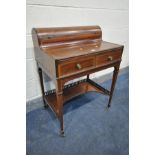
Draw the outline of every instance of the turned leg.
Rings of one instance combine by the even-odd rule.
[[[114,90],[117,78],[119,70],[119,66],[115,66],[114,69],[112,82],[110,94],[108,105],[108,109],[111,105],[111,102]]]
[[[44,98],[44,94],[45,96],[44,91],[44,87],[43,80],[42,69],[38,67],[38,70],[40,82],[42,95],[43,99],[44,107],[47,108],[48,106],[45,101]]]

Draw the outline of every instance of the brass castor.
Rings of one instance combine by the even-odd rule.
[[[107,112],[108,111],[111,105],[108,104],[106,107]]]
[[[45,109],[48,108],[48,104],[44,104],[44,107]]]
[[[44,101],[46,100],[43,100],[45,110],[47,107],[48,109],[48,104]]]
[[[112,105],[108,104],[107,108],[111,108],[109,107]]]
[[[65,137],[64,131],[62,129],[60,132],[60,136],[63,137]]]

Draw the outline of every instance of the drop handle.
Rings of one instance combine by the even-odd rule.
[[[112,56],[108,56],[108,61],[112,61],[113,59],[113,57]]]
[[[76,68],[80,70],[82,68],[80,64],[76,64]]]

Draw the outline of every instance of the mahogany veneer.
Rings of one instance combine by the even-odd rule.
[[[32,36],[34,45],[35,57],[37,63],[41,86],[44,103],[45,107],[49,106],[55,113],[59,119],[60,123],[61,135],[64,135],[63,118],[63,106],[65,102],[74,97],[89,91],[95,91],[109,96],[109,100],[108,107],[110,107],[113,93],[118,73],[124,46],[102,41],[102,32],[100,26],[80,26],[76,27],[65,27],[43,28],[32,28]],[[112,81],[111,90],[107,90],[96,83],[89,78],[89,74],[111,67],[114,67],[114,72]],[[42,71],[50,77],[55,83],[56,89],[46,92],[44,90],[44,86],[43,82]],[[82,76],[87,76],[87,78],[85,79],[66,86],[65,83],[73,79],[77,78]]]

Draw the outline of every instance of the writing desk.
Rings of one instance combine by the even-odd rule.
[[[108,109],[110,106],[113,93],[118,73],[122,55],[123,50],[123,46],[103,41],[102,38],[102,32],[100,26],[79,26],[75,27],[65,27],[43,28],[32,28],[32,36],[34,45],[35,57],[37,63],[39,75],[44,104],[45,108],[47,105],[54,111],[60,122],[60,132],[63,137],[64,134],[63,111],[63,107],[64,103],[70,99],[81,94],[92,91],[95,91],[109,96]],[[111,67],[114,67],[112,82],[110,91],[102,87],[89,78],[89,74],[106,69]],[[44,87],[43,80],[42,71],[50,77],[53,81],[56,89],[45,92]],[[83,77],[81,76],[86,76],[86,78],[77,82],[67,85],[65,83],[76,78]]]

